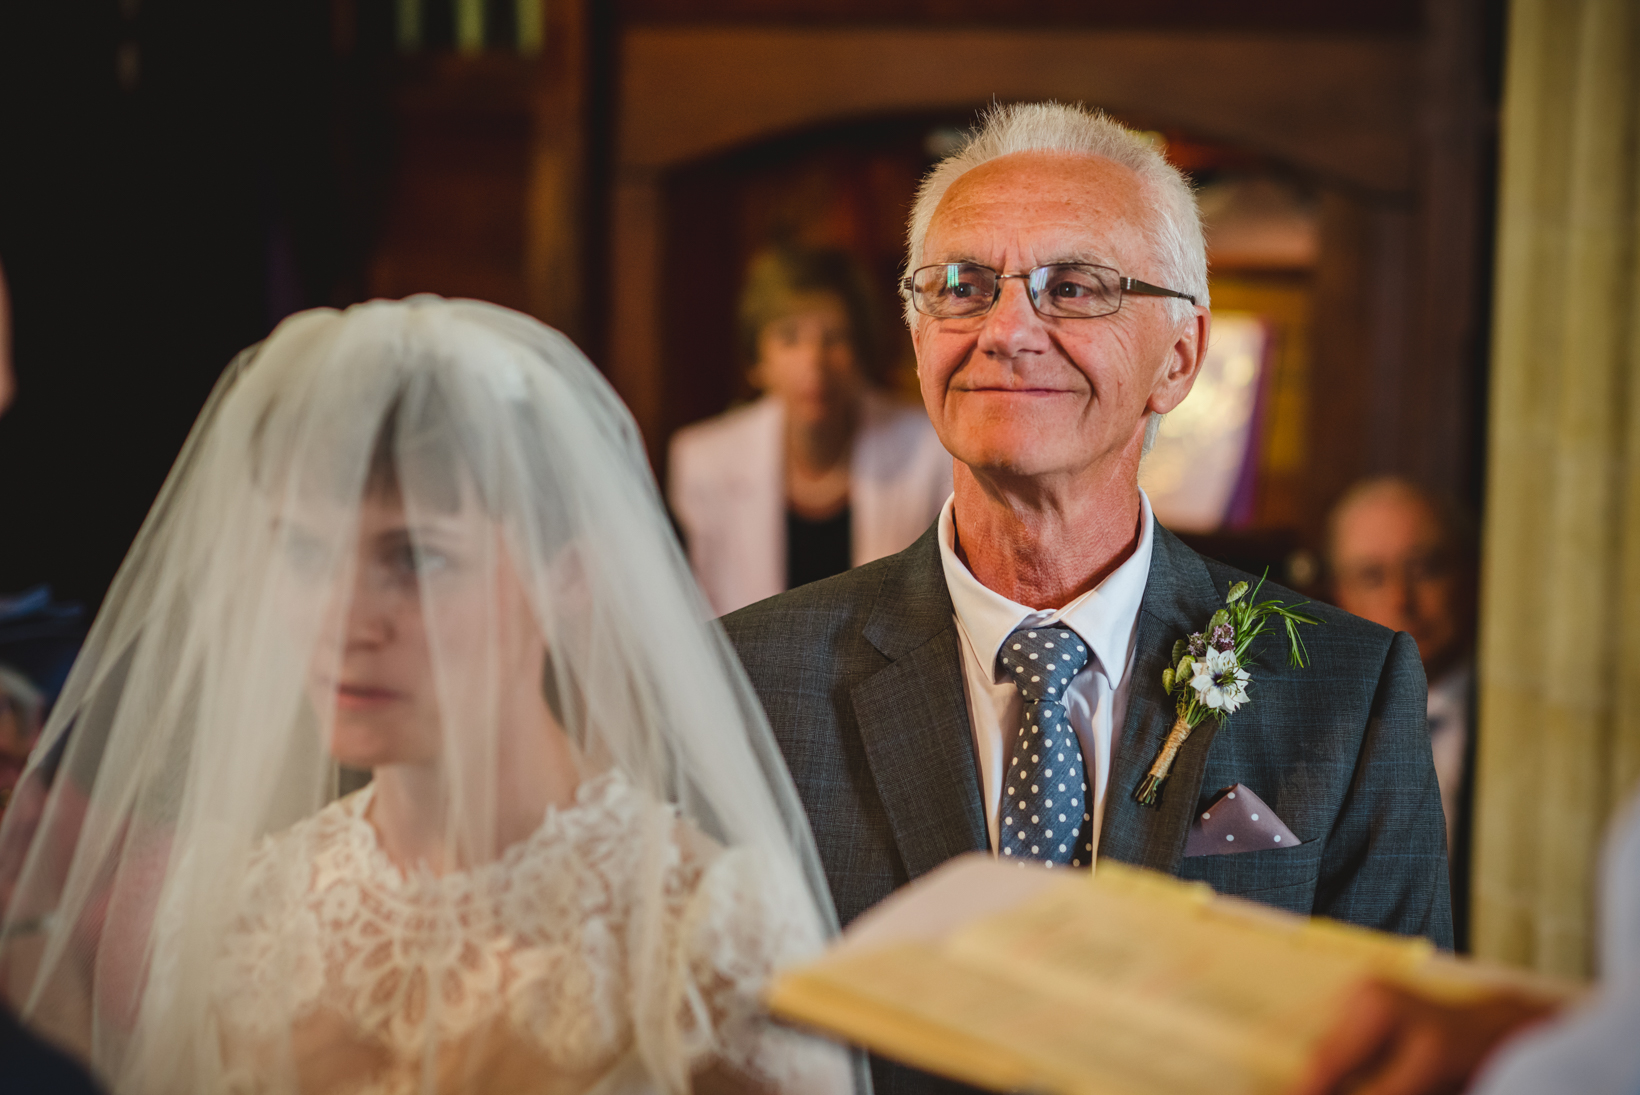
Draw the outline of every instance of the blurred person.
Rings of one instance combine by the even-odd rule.
[[[1382,477],[1361,481],[1345,491],[1328,518],[1327,561],[1334,602],[1346,611],[1394,630],[1409,633],[1416,642],[1428,684],[1426,723],[1446,821],[1453,896],[1454,926],[1459,949],[1467,949],[1468,884],[1472,793],[1468,776],[1473,767],[1475,694],[1474,652],[1477,563],[1473,526],[1456,507],[1402,478]]]
[[[1158,523],[1138,482],[1140,460],[1162,417],[1189,396],[1205,357],[1211,323],[1203,232],[1189,183],[1144,136],[1081,106],[1034,103],[993,107],[965,144],[926,176],[911,215],[903,295],[928,417],[955,460],[955,493],[920,539],[902,552],[732,613],[723,622],[765,707],[808,811],[843,923],[949,859],[972,851],[1084,870],[1097,859],[1137,864],[1301,914],[1326,916],[1451,944],[1440,799],[1425,734],[1423,680],[1414,641],[1325,605],[1313,608],[1322,625],[1304,628],[1310,668],[1291,667],[1282,638],[1262,644],[1248,703],[1227,720],[1205,719],[1183,744],[1162,797],[1141,802],[1178,714],[1162,679],[1176,645],[1207,626],[1243,573],[1197,554]],[[1239,784],[1251,792],[1226,807],[1262,800],[1257,824],[1283,823],[1291,832],[1191,847],[1202,814]],[[954,1091],[945,1080],[874,1059],[876,1089],[906,1095]],[[1292,604],[1299,596],[1266,583],[1260,597]]]
[[[0,664],[0,814],[7,805],[39,733],[45,698],[28,678],[13,668]]]
[[[759,995],[773,968],[817,953],[835,925],[811,838],[762,714],[704,606],[660,508],[634,422],[604,380],[565,337],[520,314],[476,302],[423,297],[296,314],[230,366],[206,406],[112,587],[0,831],[0,984],[26,1026],[82,1056],[114,1092],[740,1092],[845,1092],[851,1069],[844,1051],[768,1022]]]
[[[1366,984],[1341,1010],[1338,1022],[1317,1048],[1308,1073],[1291,1095],[1439,1095],[1466,1090],[1475,1095],[1538,1095],[1567,1092],[1583,1095],[1631,1095],[1640,1090],[1640,863],[1640,798],[1637,794],[1610,829],[1600,869],[1600,980],[1585,998],[1568,1003],[1520,990],[1498,989],[1465,1004],[1444,1003],[1387,983]]]
[[[40,728],[42,717],[61,686],[83,635],[80,605],[54,602],[49,587],[39,586],[20,594],[0,597],[0,811],[4,810]],[[16,390],[12,366],[10,301],[4,266],[0,263],[0,417],[7,411]]]
[[[84,608],[77,603],[56,601],[49,586],[42,584],[16,594],[0,596],[0,663],[20,672],[41,693],[48,709],[62,687],[85,633]]]
[[[0,1094],[9,1095],[94,1095],[98,1090],[77,1062],[20,1025],[10,1010],[0,1007]],[[27,676],[0,664],[0,816],[7,810],[22,767],[38,734],[43,697]],[[0,263],[0,416],[4,415],[15,395],[15,378],[12,366],[11,318],[9,292],[4,269]]]
[[[668,498],[686,541],[693,569],[714,610],[720,614],[901,550],[925,530],[951,491],[951,462],[920,407],[897,401],[881,388],[870,289],[857,263],[845,252],[785,246],[768,250],[753,260],[739,308],[739,335],[753,385],[764,393],[757,401],[678,431],[671,444]]]

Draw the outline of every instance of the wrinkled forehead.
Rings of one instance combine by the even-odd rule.
[[[987,161],[954,181],[935,210],[924,244],[923,262],[973,261],[1011,270],[1054,261],[1082,261],[1117,266],[1125,273],[1150,267],[1146,230],[1150,214],[1136,173],[1104,157],[1080,153],[1022,152]]]

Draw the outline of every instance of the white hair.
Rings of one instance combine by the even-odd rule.
[[[1018,152],[1045,151],[1099,156],[1129,169],[1136,175],[1144,203],[1154,212],[1145,228],[1157,261],[1163,286],[1193,295],[1199,305],[1208,306],[1207,261],[1200,217],[1189,182],[1143,134],[1125,127],[1099,110],[1051,102],[995,105],[982,115],[980,124],[956,151],[942,160],[923,178],[909,220],[906,278],[923,263],[923,245],[935,211],[950,186],[962,175],[986,162]],[[1180,321],[1191,312],[1189,301],[1167,299],[1171,314]],[[913,327],[917,316],[908,293],[903,292],[906,323]]]
[[[1143,202],[1153,212],[1144,228],[1159,268],[1162,286],[1191,294],[1199,306],[1209,306],[1206,251],[1200,215],[1188,178],[1165,158],[1152,141],[1098,110],[1050,101],[993,105],[959,148],[939,162],[923,179],[911,212],[904,279],[923,264],[924,242],[936,208],[952,184],[965,173],[991,160],[1019,152],[1045,151],[1098,156],[1130,169],[1137,178]],[[1174,297],[1162,301],[1176,321],[1192,313],[1191,303]],[[1142,451],[1150,452],[1163,416],[1150,414]],[[913,329],[918,319],[909,293],[902,288],[905,320]]]

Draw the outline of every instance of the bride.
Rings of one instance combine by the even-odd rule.
[[[816,952],[836,926],[812,841],[765,721],[673,544],[632,422],[606,383],[565,338],[526,317],[490,305],[424,298],[297,314],[231,366],[209,401],[111,591],[0,832],[0,988],[27,1025],[82,1056],[114,1092],[835,1092],[865,1082],[842,1051],[770,1023],[758,1002],[771,971]]]

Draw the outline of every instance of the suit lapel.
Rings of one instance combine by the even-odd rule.
[[[896,559],[886,575],[863,635],[891,663],[853,687],[851,699],[871,772],[908,876],[914,879],[956,855],[990,846],[963,680],[961,658],[951,603],[940,565],[936,524]]]
[[[1139,806],[1133,796],[1162,746],[1175,718],[1174,706],[1160,684],[1174,642],[1201,628],[1223,600],[1224,591],[1217,590],[1200,557],[1157,524],[1152,560],[1138,623],[1137,646],[1123,731],[1112,763],[1098,855],[1170,873],[1176,870],[1200,794],[1208,751],[1218,723],[1212,719],[1198,725],[1179,753],[1158,809]]]

